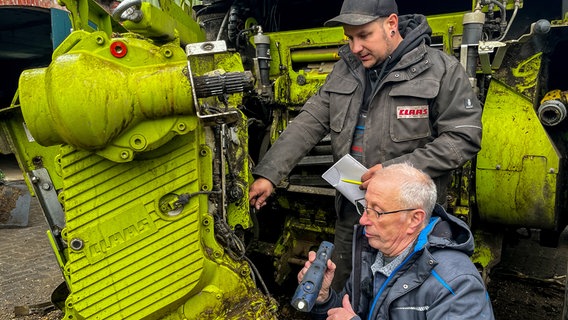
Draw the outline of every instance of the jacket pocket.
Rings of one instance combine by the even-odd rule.
[[[330,128],[332,131],[337,133],[342,131],[344,126],[346,115],[353,98],[356,89],[358,85],[356,82],[349,81],[344,78],[334,78],[328,82],[325,90],[329,95],[330,121]]]
[[[390,133],[391,139],[395,142],[401,142],[427,138],[432,135],[431,118],[433,117],[430,105],[439,93],[440,83],[434,80],[421,80],[419,81],[410,81],[396,86],[392,88],[389,94],[392,100],[391,109]]]

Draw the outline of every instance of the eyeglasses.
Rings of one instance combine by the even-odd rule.
[[[416,210],[416,208],[412,208],[396,210],[393,211],[381,212],[374,209],[366,206],[366,202],[364,198],[360,199],[355,200],[356,207],[358,214],[362,216],[364,212],[370,210],[376,213],[378,217],[385,214],[389,214],[401,212],[408,211]]]

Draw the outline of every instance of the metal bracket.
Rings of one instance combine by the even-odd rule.
[[[478,54],[479,54],[482,71],[485,74],[492,74],[492,69],[496,69],[500,68],[502,62],[506,51],[506,43],[495,41],[480,41],[478,48]],[[492,63],[490,60],[489,54],[493,53],[496,48],[498,49]]]
[[[483,73],[487,74],[491,74],[492,69],[495,70],[500,68],[509,45],[517,43],[522,43],[526,42],[534,36],[547,34],[551,29],[553,27],[549,21],[542,19],[531,24],[529,33],[521,35],[517,40],[509,40],[504,42],[498,41],[479,41],[478,51]],[[493,53],[496,48],[497,50],[492,63],[489,61],[489,54]]]
[[[63,252],[66,247],[62,237],[61,233],[66,224],[65,215],[62,207],[58,199],[57,193],[48,172],[45,168],[40,168],[28,173],[29,182],[31,180],[33,188],[41,206],[48,225],[55,240],[58,249],[61,254],[61,257],[64,257]]]
[[[236,122],[240,117],[239,111],[231,110],[224,112],[213,114],[204,114],[202,111],[203,108],[198,99],[195,88],[194,78],[191,66],[191,61],[190,57],[204,55],[212,55],[216,53],[222,53],[227,52],[226,42],[222,40],[217,41],[213,41],[188,44],[186,47],[186,54],[188,58],[188,76],[190,81],[194,103],[196,107],[196,111],[198,118],[202,120],[204,124],[210,126],[219,124]]]

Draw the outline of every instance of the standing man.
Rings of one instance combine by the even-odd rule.
[[[318,92],[308,100],[302,109],[252,172],[257,178],[249,190],[250,204],[258,209],[265,205],[274,188],[323,137],[330,134],[333,156],[336,161],[346,154],[351,154],[369,169],[361,178],[365,189],[370,178],[384,167],[407,161],[432,176],[438,188],[438,203],[446,203],[446,190],[451,178],[451,171],[461,166],[479,151],[481,138],[481,108],[464,69],[457,59],[429,46],[431,30],[424,16],[419,14],[399,16],[396,0],[344,0],[340,15],[326,22],[325,26],[342,26],[350,43],[339,50],[340,58]],[[355,206],[340,195],[336,198],[337,219],[335,230],[335,246],[334,259],[337,265],[334,288],[341,289],[351,270],[351,246],[354,224],[359,220]]]
[[[369,183],[365,198],[356,202],[360,216],[353,247],[354,266],[350,277],[340,294],[330,288],[336,265],[329,259],[321,289],[312,312],[317,318],[338,319],[487,319],[494,319],[491,302],[479,272],[469,258],[474,249],[473,237],[466,223],[455,217],[447,214],[441,206],[436,204],[436,186],[429,176],[406,163],[389,166],[377,171]],[[297,275],[300,282],[317,255],[312,250],[309,254],[309,260]]]

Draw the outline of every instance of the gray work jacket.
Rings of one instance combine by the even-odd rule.
[[[437,184],[439,197],[438,202],[443,203],[451,172],[462,165],[479,151],[481,140],[481,107],[471,87],[467,74],[457,59],[423,43],[404,55],[392,69],[380,82],[371,96],[367,117],[363,145],[363,164],[368,168],[380,163],[384,166],[407,161],[431,176]],[[348,46],[340,48],[341,60],[337,62],[319,91],[307,101],[301,110],[255,168],[253,174],[264,177],[277,185],[310,150],[326,135],[330,135],[334,161],[350,152],[353,136],[365,90],[365,70],[359,59],[352,54]]]

